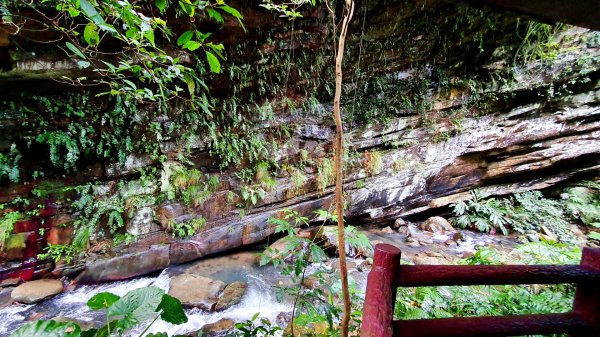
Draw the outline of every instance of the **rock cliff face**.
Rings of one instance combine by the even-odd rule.
[[[352,224],[376,225],[388,223],[399,217],[417,217],[469,197],[473,188],[497,196],[530,189],[545,189],[597,174],[600,163],[600,33],[572,27],[556,28],[545,43],[523,39],[527,27],[511,16],[435,2],[363,1],[354,20],[347,59],[343,106],[346,117],[348,155],[345,179],[348,200],[347,217]],[[132,153],[122,162],[83,160],[77,172],[66,174],[57,169],[48,171],[45,179],[76,185],[94,181],[108,194],[120,193],[126,201],[135,196],[153,199],[139,207],[129,208],[127,231],[145,239],[112,250],[118,257],[89,263],[80,281],[95,282],[135,276],[207,255],[257,243],[272,235],[275,229],[265,221],[288,207],[308,215],[318,209],[331,209],[333,190],[327,168],[332,150],[333,129],[330,101],[332,59],[327,14],[318,8],[293,24],[283,22],[254,4],[239,5],[246,19],[247,34],[229,20],[215,37],[228,45],[232,72],[209,79],[212,94],[219,100],[216,111],[232,121],[244,114],[242,106],[268,106],[267,118],[252,110],[244,127],[237,126],[240,137],[256,137],[274,143],[258,162],[266,162],[275,188],[264,188],[255,202],[244,196],[256,192],[262,182],[249,182],[240,177],[242,170],[256,164],[249,160],[219,167],[223,160],[207,135],[198,135],[186,150],[174,132],[160,143],[161,160],[144,153]],[[79,72],[69,62],[48,52],[44,59],[14,62],[8,71],[0,72],[0,86],[14,98],[21,92],[51,97],[57,92],[47,86],[49,78]],[[165,190],[183,152],[188,152],[194,168],[219,177],[220,184],[203,202],[191,203],[179,198],[155,198]],[[53,214],[42,222],[47,230],[32,244],[26,244],[21,253],[4,254],[5,260],[23,257],[29,246],[69,242],[74,230],[70,226],[78,216],[64,201],[56,210],[56,200],[47,200]],[[25,135],[35,134],[15,107],[2,110],[0,118],[0,150],[8,154],[13,143],[23,148]],[[25,183],[4,183],[0,189],[0,202],[9,202],[20,196],[28,196],[41,181],[24,178]],[[201,217],[207,220],[198,234],[184,239],[173,239],[165,229]],[[24,171],[49,164],[43,147],[22,150]],[[136,169],[153,166],[159,172],[155,181],[139,183]],[[129,180],[135,187],[125,192],[117,189],[115,181]],[[155,265],[137,263],[146,253],[157,257]],[[155,116],[152,122],[167,128],[170,120],[165,116]],[[40,94],[29,90],[42,84],[47,85]],[[20,40],[17,36],[10,38],[16,46]],[[37,227],[23,233],[37,233]],[[260,181],[255,167],[253,177]]]

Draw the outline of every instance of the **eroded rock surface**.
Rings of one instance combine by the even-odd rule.
[[[226,309],[241,302],[248,288],[248,283],[236,281],[227,285],[224,289],[223,292],[217,302],[215,308],[216,311],[221,311]]]
[[[56,295],[62,292],[64,287],[62,281],[50,279],[42,279],[33,281],[26,282],[18,286],[12,290],[11,297],[15,301],[27,304],[36,303]]]
[[[170,282],[169,295],[178,298],[185,307],[197,307],[209,311],[213,311],[219,299],[219,295],[224,289],[226,285],[224,282],[197,275],[189,274],[181,274],[172,278]]]

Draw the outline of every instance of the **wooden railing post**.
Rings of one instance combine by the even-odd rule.
[[[596,337],[600,336],[600,284],[593,282],[586,283],[577,285],[576,293],[574,303],[573,312],[583,319],[592,327],[592,331],[584,333],[573,335],[575,337]],[[580,265],[584,268],[596,272],[600,272],[600,249],[594,249],[584,248]]]
[[[375,248],[373,266],[368,276],[361,331],[361,337],[393,337],[393,328],[392,326],[397,287],[395,283],[399,271],[401,252],[398,248],[388,244],[378,244]]]

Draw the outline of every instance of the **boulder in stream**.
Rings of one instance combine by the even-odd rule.
[[[235,323],[232,319],[225,318],[216,322],[204,325],[196,334],[192,334],[189,336],[219,337],[225,336],[229,333],[235,328]]]
[[[62,281],[50,279],[43,279],[26,282],[13,289],[10,297],[15,301],[27,304],[37,303],[43,300],[54,296],[62,292],[64,287]]]
[[[435,216],[427,219],[425,222],[420,225],[420,229],[436,234],[444,235],[447,232],[455,232],[455,230],[449,222],[444,218],[439,216]]]
[[[185,307],[197,307],[204,310],[213,311],[219,299],[219,295],[224,289],[226,285],[224,282],[197,275],[189,274],[181,274],[172,278],[170,282],[169,295],[170,295],[179,299]]]
[[[227,285],[223,291],[222,295],[218,300],[215,307],[215,311],[221,311],[226,309],[241,302],[242,299],[246,293],[248,286],[245,282],[236,281]]]

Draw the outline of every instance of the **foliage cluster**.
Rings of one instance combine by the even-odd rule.
[[[18,211],[11,211],[0,215],[0,250],[3,250],[11,235],[14,227],[15,223],[23,218],[23,214]]]
[[[168,228],[172,233],[173,237],[185,237],[192,236],[196,234],[203,228],[206,223],[206,219],[202,217],[199,217],[194,219],[179,223],[170,222]]]
[[[477,286],[464,287],[452,286],[409,288],[399,288],[396,302],[395,315],[397,319],[413,319],[476,316],[489,316],[552,313],[566,312],[571,310],[575,290],[573,285],[525,285]],[[529,243],[517,248],[509,254],[505,255],[491,248],[485,248],[480,250],[473,256],[463,261],[464,264],[578,264],[581,254],[579,249],[556,243]]]
[[[272,264],[280,269],[282,274],[290,277],[294,285],[279,288],[281,294],[291,296],[294,300],[293,322],[291,326],[310,335],[310,331],[316,334],[325,336],[336,335],[337,325],[341,318],[341,299],[334,295],[340,293],[341,283],[334,271],[326,268],[322,262],[326,260],[327,256],[320,245],[319,238],[322,234],[322,227],[312,239],[298,235],[301,226],[308,226],[308,219],[295,211],[285,210],[280,217],[273,217],[268,219],[269,223],[275,225],[275,233],[285,233],[283,240],[285,247],[282,251],[269,246],[261,256],[260,265]],[[363,251],[372,248],[365,235],[354,230],[348,231],[346,228],[347,244],[355,246]],[[357,290],[352,287],[351,294],[353,300],[352,329],[356,330],[360,325],[361,309],[362,301]],[[335,217],[327,211],[320,210],[315,213],[322,219],[335,222]],[[317,282],[317,286],[308,287],[305,282],[308,276]],[[318,333],[314,332],[314,327],[319,324],[325,324],[324,332]],[[306,272],[310,265],[311,272]]]
[[[575,219],[595,229],[589,232],[589,238],[600,241],[600,183],[597,181],[587,181],[578,186],[566,189],[568,198],[566,206],[568,213]]]
[[[169,200],[177,199],[188,205],[200,206],[206,202],[219,187],[220,181],[218,175],[207,175],[196,169],[188,169],[183,166],[177,165],[172,167],[167,178],[169,184],[163,186],[161,192],[164,193]]]
[[[8,153],[6,154],[0,153],[0,180],[3,180],[5,178],[12,182],[18,182],[20,179],[20,172],[19,168],[18,163],[22,156],[17,148],[15,144],[12,144]]]
[[[512,197],[499,199],[495,198],[485,198],[477,191],[472,191],[472,200],[462,201],[452,205],[455,217],[451,220],[462,228],[475,228],[483,232],[494,232],[499,229],[503,234],[508,234],[509,229],[524,233],[529,230],[539,231],[543,225],[547,227],[562,241],[567,242],[573,240],[569,228],[569,223],[563,206],[560,202],[546,198],[538,191],[532,191],[514,194]]]

